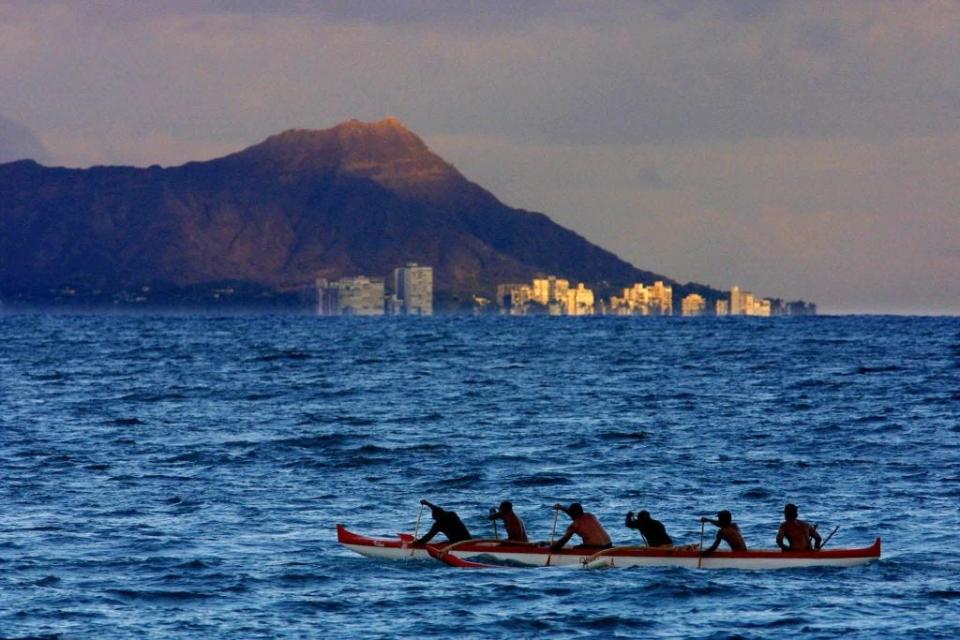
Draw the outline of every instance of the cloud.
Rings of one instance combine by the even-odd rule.
[[[7,113],[28,114],[39,130],[58,123],[96,136],[106,123],[127,122],[135,131],[159,130],[189,140],[201,135],[236,144],[290,126],[326,126],[349,117],[373,119],[392,112],[425,134],[507,136],[533,143],[604,144],[736,140],[760,137],[842,137],[869,140],[952,131],[960,115],[959,39],[944,36],[960,13],[953,5],[923,5],[911,12],[896,11],[884,3],[845,3],[833,11],[807,3],[687,3],[671,15],[658,4],[524,2],[507,11],[491,11],[485,3],[203,3],[15,5],[0,27],[0,81],[23,89],[0,99]]]
[[[957,299],[955,253],[944,241],[956,237],[960,94],[960,4],[953,2],[869,2],[556,2],[541,0],[508,5],[440,0],[417,2],[284,2],[40,3],[13,1],[0,5],[0,87],[0,111],[35,130],[58,161],[74,166],[94,163],[173,164],[221,155],[292,127],[323,128],[353,117],[369,121],[395,114],[477,181],[509,203],[544,212],[645,268],[718,285],[738,282],[759,292],[817,298],[825,309],[864,308],[871,299],[930,307],[943,297]]]

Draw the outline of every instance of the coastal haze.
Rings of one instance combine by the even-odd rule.
[[[225,156],[286,129],[323,129],[354,118],[373,123],[394,114],[441,156],[508,205],[539,212],[640,268],[725,290],[736,284],[762,296],[814,300],[822,312],[957,313],[960,296],[960,198],[957,88],[960,84],[960,9],[952,2],[893,3],[849,2],[838,5],[775,2],[523,3],[523,7],[496,7],[458,2],[370,3],[180,3],[144,6],[9,2],[0,5],[0,82],[11,90],[0,95],[0,115],[33,132],[51,163],[79,167],[95,164],[173,165]]]

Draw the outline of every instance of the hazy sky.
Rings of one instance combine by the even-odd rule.
[[[735,283],[760,295],[813,299],[824,312],[960,312],[960,2],[777,2],[773,1],[577,2],[382,1],[288,2],[0,2],[0,160],[38,151],[29,131],[44,145],[48,161],[71,166],[98,164],[173,164],[223,155],[287,128],[326,128],[351,117],[369,121],[396,115],[463,172],[511,205],[539,211],[643,268],[725,289]]]

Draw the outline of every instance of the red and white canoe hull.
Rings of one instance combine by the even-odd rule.
[[[428,550],[422,547],[412,548],[411,544],[414,538],[411,534],[399,533],[396,538],[374,537],[366,536],[354,533],[348,530],[341,524],[336,524],[338,541],[347,548],[359,554],[367,557],[391,560],[431,560]]]
[[[783,552],[779,550],[765,550],[740,552],[719,551],[700,559],[698,550],[672,549],[637,549],[613,550],[608,554],[586,559],[584,565],[588,568],[645,566],[679,566],[691,568],[757,570],[821,567],[848,567],[866,564],[881,557],[881,542],[878,537],[872,546],[860,548],[825,550],[814,552]]]
[[[571,549],[552,554],[546,548],[512,547],[490,543],[464,544],[445,552],[467,562],[486,564],[496,563],[533,566],[584,566],[588,568],[619,567],[685,567],[689,568],[759,570],[816,567],[847,567],[865,564],[881,557],[881,543],[879,537],[872,546],[859,548],[790,553],[777,550],[748,551],[744,552],[719,551],[700,559],[698,547],[656,548],[613,548],[600,553]]]

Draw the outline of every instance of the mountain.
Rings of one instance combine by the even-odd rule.
[[[204,297],[210,295],[270,299],[309,294],[317,276],[383,275],[409,261],[434,266],[436,290],[448,298],[468,298],[474,293],[491,294],[497,283],[525,281],[538,274],[553,274],[603,287],[668,278],[638,269],[541,214],[508,207],[428,149],[422,140],[394,118],[372,123],[353,120],[325,130],[289,130],[227,157],[169,168],[97,167],[86,169],[47,168],[29,160],[0,165],[0,297],[9,300],[39,301],[68,297],[91,301],[143,299]]]

